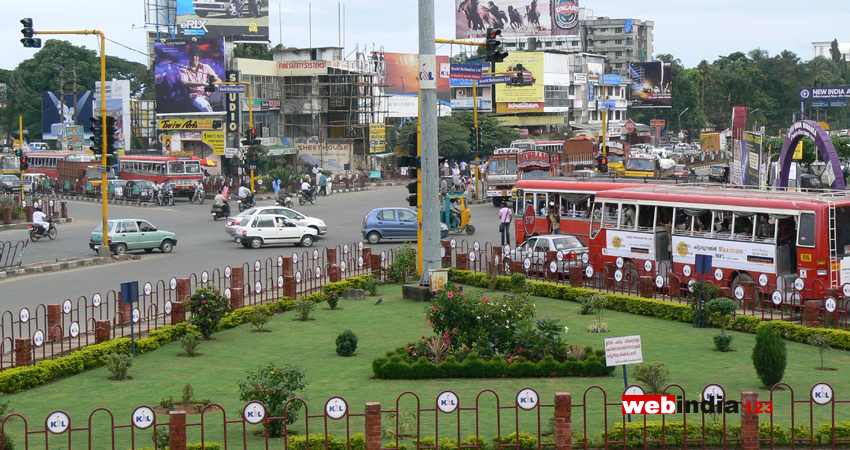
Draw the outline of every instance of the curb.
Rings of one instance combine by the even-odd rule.
[[[66,260],[53,262],[42,262],[14,268],[8,268],[0,270],[0,280],[18,276],[40,273],[54,272],[68,270],[76,268],[115,262],[142,260],[141,256],[137,255],[122,255],[124,256],[98,257]]]
[[[0,225],[0,231],[15,229],[27,229],[32,222],[24,222],[8,224],[4,224]],[[60,218],[54,219],[54,223],[66,223],[73,222],[73,218]]]

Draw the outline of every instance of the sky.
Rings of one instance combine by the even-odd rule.
[[[812,41],[829,41],[850,42],[848,27],[850,15],[846,0],[812,0],[805,2],[786,0],[649,0],[643,1],[627,0],[579,1],[579,6],[592,9],[595,16],[654,21],[654,55],[670,54],[681,60],[685,67],[694,67],[702,60],[711,61],[737,51],[748,52],[756,48],[766,49],[771,57],[786,49],[795,53],[804,61],[812,58]],[[346,58],[351,59],[355,49],[380,50],[397,53],[418,53],[418,2],[411,0],[270,0],[270,39],[273,46],[281,42],[287,47],[322,47],[343,45]],[[22,61],[32,56],[35,51],[20,45],[20,18],[32,17],[36,31],[97,29],[103,31],[107,38],[118,43],[106,42],[106,53],[139,62],[146,62],[144,28],[144,0],[28,0],[24,1],[3,1],[4,24],[0,29],[0,42],[4,42],[0,68],[13,69]],[[439,39],[454,39],[455,0],[435,0],[435,36]],[[69,42],[89,48],[98,48],[96,36],[62,36]],[[447,55],[458,50],[457,45],[437,44],[437,54]],[[344,25],[340,25],[340,12],[344,8]],[[517,0],[517,4],[526,4],[529,0]],[[339,32],[344,26],[344,36]]]

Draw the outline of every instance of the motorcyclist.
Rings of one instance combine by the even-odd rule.
[[[279,191],[277,196],[277,200],[282,203],[286,202],[286,199],[291,197],[292,195],[285,186],[280,186]]]
[[[41,207],[36,207],[33,216],[33,225],[39,226],[39,233],[42,234],[46,233],[48,225],[45,221],[46,214],[43,213]]]
[[[304,199],[311,200],[312,198],[312,192],[310,183],[306,179],[301,183],[302,195],[306,198]]]
[[[230,216],[230,207],[226,197],[220,192],[214,197],[214,206],[219,207],[226,216]]]
[[[253,204],[253,196],[250,190],[243,182],[238,189],[237,194],[239,198],[243,205],[249,205]]]

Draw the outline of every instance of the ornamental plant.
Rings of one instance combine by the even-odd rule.
[[[357,346],[358,340],[355,334],[351,330],[347,329],[336,338],[336,353],[340,356],[346,357],[351,356],[355,353]]]
[[[304,381],[305,373],[299,368],[291,364],[281,367],[271,363],[264,367],[260,367],[255,371],[248,371],[245,379],[239,381],[240,400],[244,402],[261,401],[266,406],[268,417],[284,417],[285,412],[287,425],[292,425],[297,421],[298,413],[303,406],[303,402],[295,401],[286,406],[287,401],[295,397],[306,398],[300,393],[308,384]],[[284,424],[283,420],[274,420],[268,423],[269,436],[278,437],[283,434]]]
[[[199,331],[204,339],[208,339],[228,311],[230,306],[228,300],[219,293],[214,285],[210,289],[202,288],[197,289],[195,293],[189,297],[186,308],[192,315],[188,322],[193,325],[197,326]]]
[[[771,387],[782,380],[787,362],[787,354],[785,342],[781,337],[774,329],[772,323],[759,330],[756,336],[756,342],[752,354],[752,358],[756,372],[758,377],[766,387]]]
[[[712,319],[711,320],[719,323],[721,330],[721,334],[714,336],[714,342],[717,349],[722,352],[729,352],[733,336],[725,334],[726,325],[730,318],[734,317],[738,305],[734,300],[723,297],[710,300],[704,307]]]
[[[197,348],[202,343],[202,337],[197,326],[191,325],[187,325],[186,334],[179,339],[182,347],[188,356],[193,357],[198,355]]]

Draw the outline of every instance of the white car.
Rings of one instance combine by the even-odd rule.
[[[296,224],[314,229],[317,236],[325,235],[328,231],[328,228],[324,221],[317,218],[306,216],[292,209],[279,206],[264,206],[262,207],[253,207],[245,210],[235,216],[228,218],[225,225],[225,232],[231,236],[235,236],[235,228],[241,223],[243,218],[247,216],[268,215],[282,215],[288,218]]]
[[[247,248],[259,248],[265,245],[292,244],[310,248],[317,237],[315,229],[298,225],[283,215],[257,215],[244,217],[236,228],[235,240]]]
[[[556,259],[557,272],[561,278],[569,278],[569,267],[581,264],[582,255],[589,252],[589,248],[575,236],[562,234],[552,234],[546,235],[529,237],[524,243],[511,251],[510,258],[514,261],[523,261],[527,271],[547,274],[550,270],[547,260],[548,252],[553,250],[561,254]],[[506,271],[510,267],[506,265]]]

